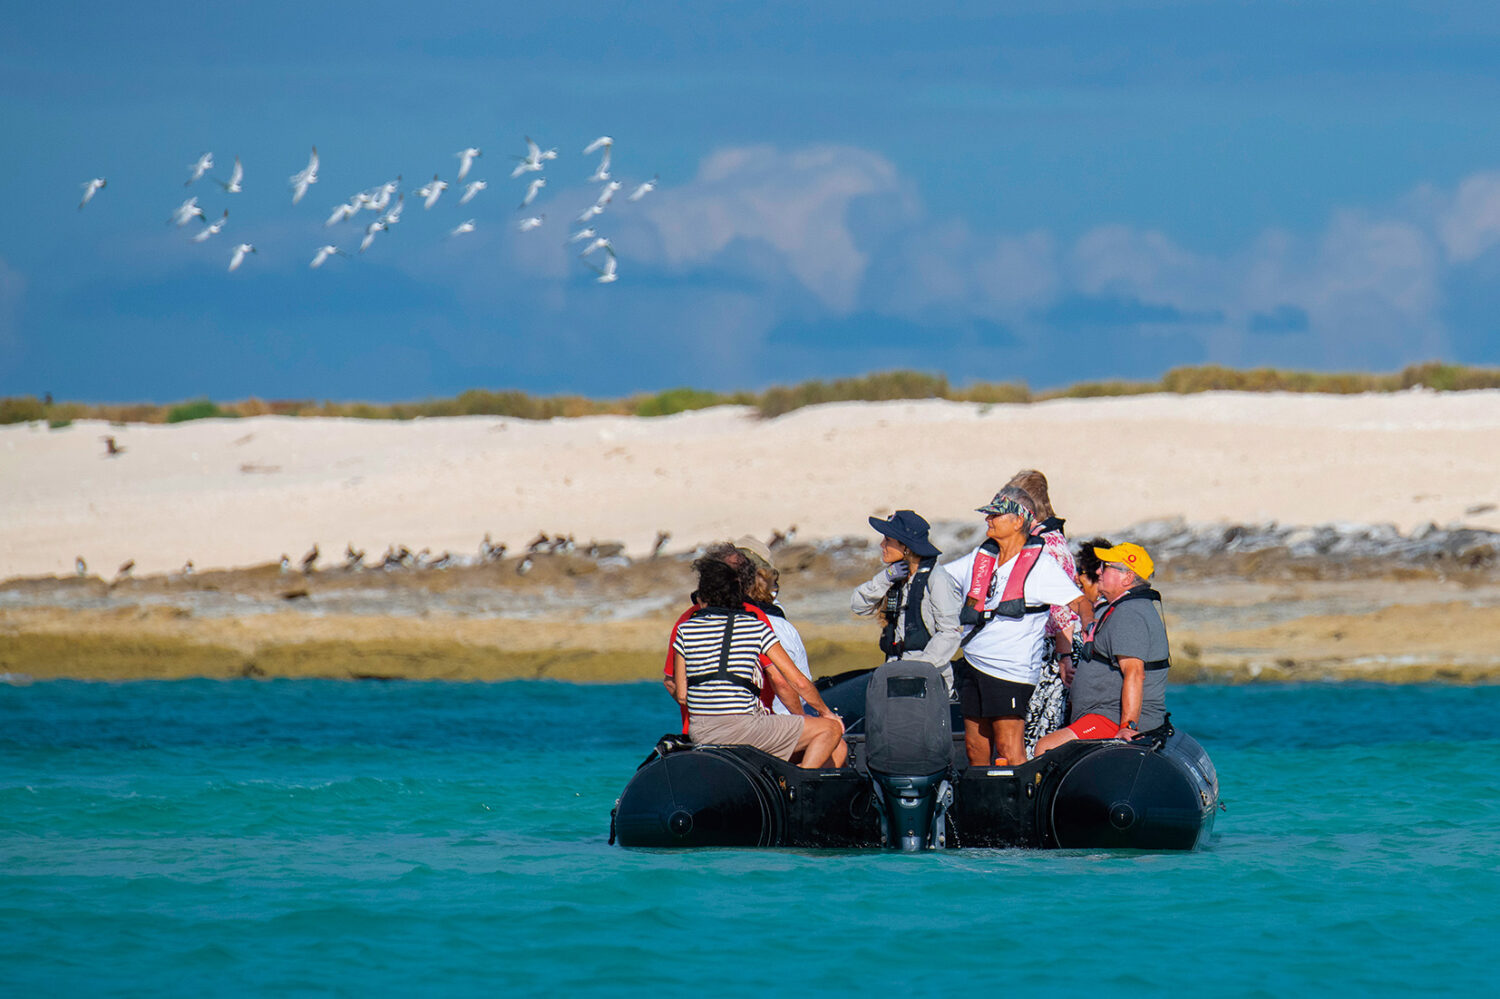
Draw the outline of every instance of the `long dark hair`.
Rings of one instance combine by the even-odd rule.
[[[744,604],[744,592],[739,573],[721,560],[704,557],[694,563],[699,578],[697,592],[699,600],[708,606],[738,609]]]

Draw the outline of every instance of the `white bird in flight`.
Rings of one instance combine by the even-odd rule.
[[[602,214],[603,210],[598,204],[594,204],[585,209],[575,220],[580,223],[585,223],[597,216]]]
[[[257,252],[254,246],[249,243],[241,243],[234,250],[228,269],[231,272],[239,268],[248,254]]]
[[[186,225],[192,218],[196,217],[202,219],[206,218],[202,208],[198,206],[196,196],[186,200],[174,211],[170,221],[179,227]]]
[[[617,281],[617,260],[612,249],[605,248],[608,256],[603,269],[591,266],[600,275],[595,279],[597,283],[611,283]]]
[[[404,195],[398,195],[395,205],[382,215],[379,220],[382,224],[384,228],[389,229],[389,227],[399,223],[402,212],[404,208]]]
[[[589,227],[574,233],[569,238],[569,242],[578,242],[587,239],[591,239],[597,236],[595,228]]]
[[[449,232],[449,236],[455,236],[474,232],[476,227],[475,219],[469,219],[459,225]]]
[[[612,146],[614,141],[612,137],[608,136],[600,136],[588,144],[583,151],[583,155],[590,155],[602,148],[608,149]]]
[[[242,193],[243,168],[240,158],[236,155],[229,182],[217,181],[227,194],[233,194]]]
[[[596,206],[602,209],[610,203],[615,194],[622,186],[620,182],[611,180],[604,187],[596,201]]]
[[[600,182],[610,180],[610,174],[609,170],[611,159],[612,146],[607,145],[604,149],[604,153],[599,165],[594,172],[588,179],[588,182]]]
[[[611,249],[611,244],[608,238],[604,237],[597,237],[585,247],[585,249],[578,255],[581,257],[586,257],[599,249]]]
[[[105,178],[94,178],[82,185],[84,193],[81,201],[78,206],[80,210],[92,199],[97,192],[107,186],[107,182]]]
[[[518,224],[518,229],[522,232],[528,232],[536,229],[542,225],[546,215],[540,215],[523,219]]]
[[[293,199],[294,204],[298,203],[306,193],[308,188],[318,180],[319,157],[315,146],[313,146],[307,166],[290,178],[290,184],[294,190]]]
[[[329,217],[325,222],[325,227],[331,227],[340,222],[353,218],[368,202],[368,195],[362,192],[353,197],[349,202],[341,204],[335,207]]]
[[[447,182],[440,180],[438,175],[434,174],[432,182],[418,189],[415,193],[425,199],[424,208],[430,210],[448,186]]]
[[[366,251],[373,242],[376,234],[386,229],[386,224],[382,219],[377,219],[369,224],[366,228],[366,233],[361,242],[359,252],[362,253]]]
[[[226,209],[221,217],[212,223],[208,224],[191,238],[196,242],[204,242],[211,237],[219,233],[227,222],[228,210]]]
[[[547,180],[541,176],[532,180],[529,184],[523,200],[517,208],[523,208],[531,204],[535,199],[541,188],[546,186]]]
[[[525,139],[528,150],[526,157],[515,157],[520,161],[514,169],[511,176],[516,177],[525,172],[531,172],[540,171],[543,167],[543,161],[557,159],[557,149],[543,150],[527,135]]]
[[[400,174],[396,179],[385,184],[374,190],[374,194],[366,200],[364,207],[372,211],[383,212],[389,204],[390,200],[398,191],[402,178]]]
[[[487,182],[483,180],[477,180],[468,184],[465,189],[464,194],[460,197],[459,204],[466,204],[470,201],[480,192],[488,188]]]
[[[330,244],[322,246],[318,249],[316,255],[311,262],[309,266],[314,269],[320,268],[332,255],[348,255],[335,246]]]
[[[658,182],[659,175],[654,175],[652,179],[641,184],[627,197],[632,202],[641,200],[645,195],[655,190]]]
[[[207,170],[214,168],[213,152],[205,152],[189,167],[191,175],[184,186],[189,186],[203,176]]]
[[[472,167],[474,160],[482,155],[481,149],[474,147],[469,147],[455,154],[460,161],[460,165],[456,178],[460,182],[464,180]]]

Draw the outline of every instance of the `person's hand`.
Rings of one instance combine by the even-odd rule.
[[[831,709],[828,709],[821,713],[822,717],[835,720],[839,723],[841,731],[844,730],[844,726],[843,719],[836,712]]]
[[[1076,667],[1074,661],[1070,656],[1059,660],[1059,673],[1063,683],[1070,688],[1074,676]]]
[[[1121,726],[1116,734],[1116,738],[1128,741],[1135,739],[1140,733],[1135,729]]]
[[[904,580],[910,575],[910,566],[907,561],[903,560],[897,562],[889,563],[884,566],[883,573],[885,579],[893,583]]]

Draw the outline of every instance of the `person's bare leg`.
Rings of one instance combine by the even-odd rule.
[[[998,755],[1004,756],[1008,766],[1018,766],[1026,762],[1024,743],[1025,718],[1001,718],[996,721],[994,738]]]
[[[1041,737],[1036,744],[1033,758],[1039,757],[1048,751],[1078,738],[1070,729],[1063,728]]]
[[[833,750],[831,758],[831,764],[833,767],[840,768],[844,767],[848,757],[848,746],[841,733],[839,738]]]
[[[970,766],[990,766],[992,762],[990,736],[993,720],[988,718],[974,718],[964,717],[965,746]]]
[[[802,759],[798,766],[807,769],[819,769],[828,766],[836,745],[842,742],[842,731],[837,721],[820,717],[807,717],[804,721],[802,732],[798,739],[797,749],[802,751]]]

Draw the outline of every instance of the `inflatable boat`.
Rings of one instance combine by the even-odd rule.
[[[885,848],[906,851],[967,847],[1193,850],[1208,840],[1219,803],[1217,774],[1202,746],[1169,722],[1132,740],[1077,740],[1019,766],[968,767],[959,714],[937,670],[925,663],[897,662],[818,681],[824,701],[845,719],[850,761],[840,769],[802,769],[749,746],[694,746],[681,735],[663,736],[629,781],[612,811],[610,841],[629,847],[674,848],[697,847]]]

